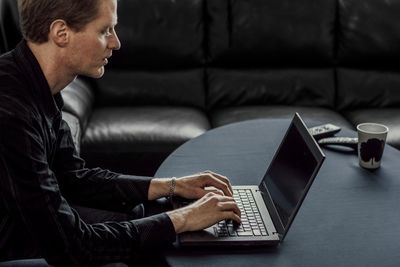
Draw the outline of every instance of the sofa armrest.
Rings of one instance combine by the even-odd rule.
[[[63,111],[62,114],[63,119],[65,120],[70,128],[73,141],[78,155],[80,154],[80,148],[82,132],[81,130],[80,123],[77,117],[67,112]]]
[[[73,115],[79,119],[81,133],[85,131],[88,121],[91,115],[94,101],[94,93],[92,88],[89,83],[78,77],[64,89],[61,92],[62,96],[64,100],[64,106],[63,110]]]

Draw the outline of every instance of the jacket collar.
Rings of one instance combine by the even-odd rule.
[[[15,57],[19,65],[23,72],[26,77],[32,91],[32,95],[37,99],[41,106],[47,117],[53,118],[61,111],[64,104],[63,100],[60,93],[53,95],[52,94],[47,81],[41,68],[36,58],[28,46],[26,41],[22,40],[15,48]]]

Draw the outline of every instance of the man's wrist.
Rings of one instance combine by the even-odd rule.
[[[148,194],[148,200],[154,200],[159,198],[168,196],[170,191],[171,179],[161,178],[153,178],[150,183]]]
[[[172,222],[176,233],[178,234],[183,232],[187,230],[185,230],[186,224],[186,220],[187,214],[186,216],[187,211],[185,208],[181,208],[181,209],[174,210],[166,212],[166,213],[170,218]]]
[[[180,185],[178,181],[180,180],[175,177],[170,178],[154,178],[151,180],[148,192],[148,200],[154,200],[163,197],[171,197],[171,188],[173,196],[179,195]],[[174,178],[174,183],[171,182]]]

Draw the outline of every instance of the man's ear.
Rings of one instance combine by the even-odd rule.
[[[50,39],[57,45],[61,47],[65,47],[68,43],[69,42],[70,34],[71,29],[70,29],[65,21],[61,19],[56,19],[58,20],[53,21],[51,25],[50,26],[49,39]]]

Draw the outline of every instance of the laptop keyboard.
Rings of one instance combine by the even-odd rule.
[[[252,193],[250,189],[233,189],[233,196],[239,207],[241,211],[241,215],[242,223],[239,225],[230,220],[224,220],[216,224],[214,227],[215,234],[220,237],[237,236],[267,236],[268,233],[264,225],[260,214],[256,204]]]

